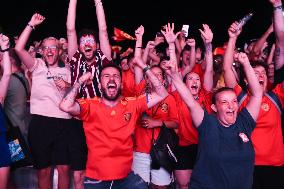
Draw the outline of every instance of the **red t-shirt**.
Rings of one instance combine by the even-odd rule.
[[[256,127],[252,134],[252,141],[254,146],[255,154],[255,165],[261,165],[280,166],[284,164],[284,147],[282,134],[281,123],[281,116],[279,111],[272,101],[265,95],[263,96],[259,115],[256,123]],[[284,103],[284,90],[280,83],[272,91],[277,95],[281,102],[283,107]],[[249,99],[249,92],[248,96],[241,105],[240,109],[244,108],[247,104]],[[240,86],[235,86],[235,92],[239,95],[242,90]]]
[[[92,99],[82,99],[78,100],[81,110],[80,114],[78,117],[83,120],[83,125],[86,138],[86,142],[88,147],[88,155],[86,169],[86,176],[98,180],[115,180],[125,178],[131,170],[133,155],[133,142],[132,138],[137,120],[140,114],[147,109],[146,98],[144,95],[137,98],[131,97],[122,99],[116,106],[112,107],[107,106],[102,102],[100,98],[96,97]]]
[[[178,123],[178,112],[175,100],[173,96],[169,95],[168,97],[161,102],[150,109],[146,110],[147,115],[155,119],[158,119],[164,121],[174,121]],[[152,133],[154,129],[154,140],[155,138],[156,140],[160,132],[160,127],[153,128],[153,129],[149,129],[145,128],[140,125],[140,120],[138,120],[137,125],[135,132],[135,146],[134,151],[139,152],[145,153],[149,154],[151,149],[152,143],[151,145],[152,137]]]
[[[178,128],[179,144],[181,146],[186,146],[194,144],[198,144],[198,134],[197,130],[194,125],[193,125],[190,111],[188,107],[184,101],[182,99],[177,91],[174,91],[172,94],[175,98],[177,102],[178,111],[179,115],[179,123],[180,123]],[[197,100],[204,110],[205,110],[209,113],[212,113],[211,104],[211,99],[212,93],[204,90],[201,90],[199,96]]]
[[[129,97],[130,96],[136,96],[135,87],[135,79],[134,74],[130,69],[126,71],[123,71],[122,74],[122,87],[123,85],[122,95],[125,96]]]
[[[195,65],[191,71],[192,72],[197,73],[199,75],[201,82],[202,84],[204,80],[204,78],[203,80],[204,76],[204,72],[202,68],[201,64],[195,64]]]

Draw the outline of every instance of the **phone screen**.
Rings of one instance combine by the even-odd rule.
[[[182,27],[182,31],[184,31],[185,37],[189,37],[188,36],[189,25],[183,25]]]

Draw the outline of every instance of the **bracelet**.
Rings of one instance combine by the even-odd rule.
[[[95,6],[99,5],[103,5],[102,4],[101,0],[98,1],[97,3],[95,0]]]
[[[0,48],[0,52],[5,52],[10,50],[10,47],[7,48],[2,50],[2,48]]]
[[[28,23],[27,26],[28,26],[33,30],[35,30],[35,26],[32,25]]]
[[[143,73],[145,74],[150,68],[151,67],[145,66],[147,67],[143,68]]]
[[[273,7],[273,9],[274,11],[278,9],[282,10],[282,5],[278,5],[280,6]]]
[[[134,48],[144,48],[140,46],[136,47]]]

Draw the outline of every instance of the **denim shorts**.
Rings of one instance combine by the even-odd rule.
[[[132,172],[130,172],[127,177],[123,179],[106,181],[98,180],[86,177],[84,181],[84,189],[148,189],[148,186],[146,182],[144,182],[142,178]]]

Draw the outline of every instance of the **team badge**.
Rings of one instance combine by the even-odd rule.
[[[267,112],[267,110],[268,112],[270,108],[268,104],[266,103],[262,103],[261,107],[262,109],[263,110]]]
[[[111,116],[112,116],[116,115],[116,111],[114,110],[111,111]]]
[[[165,113],[169,112],[168,111],[168,104],[167,103],[163,103],[161,106],[161,111]]]
[[[124,117],[125,121],[129,122],[131,118],[131,113],[127,113],[123,115],[125,116]]]
[[[239,133],[239,137],[241,138],[244,143],[249,142],[249,139],[245,133]]]

